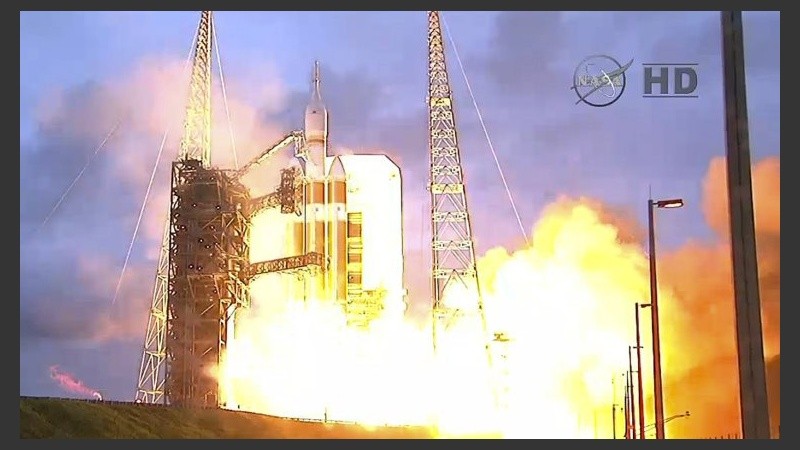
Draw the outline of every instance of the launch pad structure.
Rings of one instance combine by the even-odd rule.
[[[384,155],[328,155],[327,112],[320,93],[319,65],[315,66],[311,100],[305,112],[304,131],[293,131],[238,170],[211,168],[211,51],[214,31],[211,11],[203,11],[196,37],[189,96],[179,157],[172,164],[170,211],[163,238],[137,386],[135,401],[195,407],[217,407],[224,404],[216,372],[223,364],[237,310],[251,306],[251,281],[258,275],[277,272],[295,274],[304,299],[335,302],[343,308],[349,326],[365,327],[387,307],[388,299],[403,298],[402,194],[399,168]],[[479,285],[449,81],[446,68],[439,13],[428,11],[430,177],[432,235],[433,343],[436,350],[437,334],[455,319],[466,315],[480,318],[490,368],[492,364],[492,351]],[[254,216],[270,209],[278,209],[288,232],[285,251],[290,255],[251,263],[251,229]],[[254,198],[241,179],[253,168],[291,145],[299,165],[281,169],[280,182],[273,192]],[[445,302],[448,290],[456,284],[475,295],[473,306],[453,308]],[[376,195],[376,182],[387,189]]]
[[[336,302],[343,308],[349,326],[366,327],[384,309],[388,291],[402,292],[402,239],[389,253],[399,253],[399,266],[389,254],[386,266],[393,276],[385,277],[365,265],[380,267],[381,249],[374,244],[387,220],[396,222],[389,232],[402,236],[401,196],[399,170],[385,155],[327,156],[327,111],[320,95],[319,65],[315,66],[311,103],[306,110],[305,131],[293,131],[238,170],[210,168],[211,80],[211,48],[214,34],[212,12],[203,10],[196,37],[189,95],[180,154],[172,164],[170,213],[164,233],[136,391],[135,402],[207,407],[216,407],[224,403],[216,372],[223,364],[237,310],[251,306],[250,283],[257,276],[270,273],[293,274],[302,298]],[[289,235],[288,255],[251,263],[250,242],[253,217],[270,209],[279,209]],[[300,165],[281,169],[279,186],[271,193],[253,198],[241,178],[280,151],[291,146]],[[392,186],[389,197],[377,198],[367,185],[377,172]],[[396,211],[381,210],[380,204],[396,205]]]
[[[254,213],[272,207],[280,207],[283,214],[295,213],[302,190],[298,189],[299,172],[293,168],[282,170],[281,184],[275,192],[252,200],[248,189],[238,178],[245,171],[235,172],[203,167],[202,161],[189,159],[172,162],[169,251],[168,318],[166,336],[167,373],[164,394],[175,405],[215,406],[220,402],[218,381],[213,372],[222,361],[230,337],[228,328],[236,309],[249,306],[250,300],[248,289],[250,279],[260,274],[320,269],[325,267],[324,255],[317,253],[304,254],[249,264],[250,220]]]
[[[169,291],[168,311],[169,317],[166,347],[170,360],[165,391],[177,406],[202,398],[202,404],[216,404],[218,391],[217,381],[211,372],[218,363],[226,347],[228,321],[220,319],[228,316],[231,309],[246,306],[249,300],[245,272],[249,250],[249,227],[247,213],[250,193],[238,180],[218,170],[204,168],[201,160],[180,160],[172,163],[172,198],[170,214]]]

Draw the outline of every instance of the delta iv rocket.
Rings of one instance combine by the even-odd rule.
[[[316,252],[324,255],[327,262],[327,269],[324,274],[312,277],[306,285],[305,297],[309,299],[346,302],[346,234],[347,228],[346,197],[347,191],[344,174],[339,165],[329,164],[328,149],[328,112],[321,95],[321,84],[319,63],[315,62],[310,101],[305,110],[304,127],[305,144],[304,155],[304,174],[306,178],[304,197],[305,201],[304,213],[295,224],[294,241],[299,248],[295,249],[298,254],[303,253]],[[337,166],[335,170],[331,170],[331,166]]]
[[[304,146],[296,154],[302,167],[304,182],[302,214],[291,219],[291,254],[319,253],[325,257],[325,270],[292,282],[292,291],[307,301],[333,302],[342,305],[350,323],[365,325],[387,308],[399,311],[405,309],[405,292],[403,279],[402,181],[399,167],[385,154],[363,154],[329,155],[328,112],[322,96],[319,64],[315,62],[309,100],[304,116]]]

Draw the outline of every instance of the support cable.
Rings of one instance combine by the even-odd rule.
[[[59,199],[51,209],[40,225],[39,230],[40,231],[44,228],[52,216],[63,202],[94,159],[105,146],[108,141],[118,128],[121,123],[122,119],[119,119],[101,142],[96,148],[93,154],[89,158],[72,182],[62,194]]]
[[[234,167],[237,171],[239,168],[238,157],[235,142],[231,116],[228,102],[225,82],[223,72],[222,64],[216,30],[216,26],[212,26],[212,34],[214,41],[214,47],[216,51],[219,72],[222,90],[224,106],[225,108],[230,136],[231,146],[234,162]]]
[[[159,163],[165,146],[166,139],[169,133],[171,127],[168,127],[163,134],[160,146],[151,173],[133,233],[132,234],[121,271],[116,286],[114,295],[112,299],[112,305],[114,305],[118,296],[130,258],[131,253],[140,227],[143,216],[150,194]],[[192,55],[199,32],[199,30],[195,34],[184,68],[184,72],[188,72],[192,61]]]
[[[529,244],[527,233],[521,219],[505,176],[489,134],[481,112],[470,84],[458,51],[446,22],[443,18],[441,19],[458,63],[467,88],[474,106],[480,123],[503,184],[520,229],[526,244]]]

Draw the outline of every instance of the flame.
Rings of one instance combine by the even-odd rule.
[[[71,374],[60,370],[58,365],[49,366],[50,377],[57,382],[60,387],[69,392],[97,398],[98,400],[102,400],[101,394],[95,390],[84,385],[82,381],[79,380]]]
[[[615,227],[602,223],[597,213],[585,205],[553,207],[538,225],[531,246],[511,254],[500,248],[489,252],[478,262],[490,330],[501,330],[511,338],[503,357],[509,376],[499,376],[489,369],[483,328],[477,315],[467,316],[440,333],[436,359],[433,355],[431,321],[415,322],[400,313],[387,313],[365,330],[348,328],[341,308],[334,304],[281,297],[279,275],[265,275],[252,284],[253,308],[237,312],[236,337],[229,347],[221,375],[237,408],[285,416],[350,421],[371,425],[428,425],[438,430],[441,436],[484,435],[499,431],[506,437],[594,437],[594,416],[604,415],[612,398],[611,376],[627,365],[626,347],[633,333],[633,304],[647,292],[646,261],[640,248],[619,244]],[[476,297],[474,287],[446,291],[445,303],[469,309]],[[259,232],[254,223],[253,249],[276,241],[274,234]],[[511,400],[506,410],[497,414],[498,385],[503,385],[504,395]],[[492,352],[493,369],[500,365],[500,356]]]
[[[563,200],[549,207],[535,229],[530,246],[510,254],[502,248],[490,250],[478,265],[490,320],[495,328],[503,331],[509,340],[505,355],[508,406],[504,409],[501,427],[504,437],[571,438],[606,437],[612,426],[608,418],[615,394],[612,380],[627,369],[627,346],[634,342],[634,304],[647,296],[647,261],[638,245],[620,243],[618,228],[603,222],[600,213],[584,202]],[[624,381],[618,378],[616,398],[620,398]]]
[[[263,275],[252,284],[253,306],[237,312],[236,333],[220,372],[230,407],[292,417],[350,421],[368,425],[427,425],[440,437],[473,435],[512,438],[607,438],[623,436],[623,374],[628,368],[628,347],[635,344],[634,304],[649,302],[649,267],[641,236],[619,220],[612,220],[603,206],[590,200],[561,198],[546,208],[534,229],[530,245],[512,252],[502,248],[492,249],[477,261],[488,332],[476,317],[462,319],[443,332],[434,358],[431,321],[413,320],[401,312],[387,312],[367,329],[350,329],[339,306],[315,300],[303,301],[288,295],[280,275]],[[701,254],[714,254],[713,266],[731,265],[723,242],[703,247],[691,242],[676,252],[662,252],[664,275],[659,287],[662,337],[662,360],[665,383],[665,417],[691,410],[691,418],[679,419],[698,425],[691,432],[682,425],[667,425],[667,437],[707,437],[696,433],[737,432],[738,396],[735,365],[720,362],[720,358],[736,359],[731,296],[715,293],[699,301],[691,296],[687,286],[731,283],[727,271],[682,279],[682,290],[676,291],[675,267],[689,267]],[[645,422],[652,425],[652,367],[649,310],[640,313]],[[279,253],[283,238],[264,227],[276,216],[255,220],[252,248],[269,248]],[[474,287],[446,292],[446,302],[468,308],[477,297]],[[484,344],[493,334],[508,339],[492,345],[490,371]],[[718,314],[702,328],[695,322],[704,309]],[[611,404],[619,406],[614,424]],[[697,371],[712,375],[696,380]],[[777,322],[767,335],[779,330]]]

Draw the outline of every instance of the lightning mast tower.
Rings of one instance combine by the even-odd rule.
[[[486,318],[477,273],[474,245],[468,209],[454,115],[453,103],[446,63],[439,11],[428,11],[429,83],[429,143],[431,154],[430,186],[432,210],[433,345],[435,352],[439,344],[441,331],[462,316],[478,314],[486,335]],[[485,342],[487,359],[491,365],[491,357],[488,338]],[[469,296],[469,300],[474,300],[474,304],[464,303],[464,295]]]
[[[202,11],[194,54],[186,115],[178,159],[172,163],[170,217],[164,233],[136,395],[136,402],[161,403],[189,406],[219,406],[221,392],[214,371],[221,366],[235,308],[248,305],[247,278],[250,197],[247,190],[234,175],[210,167],[211,147],[211,77],[213,24],[211,11]]]

